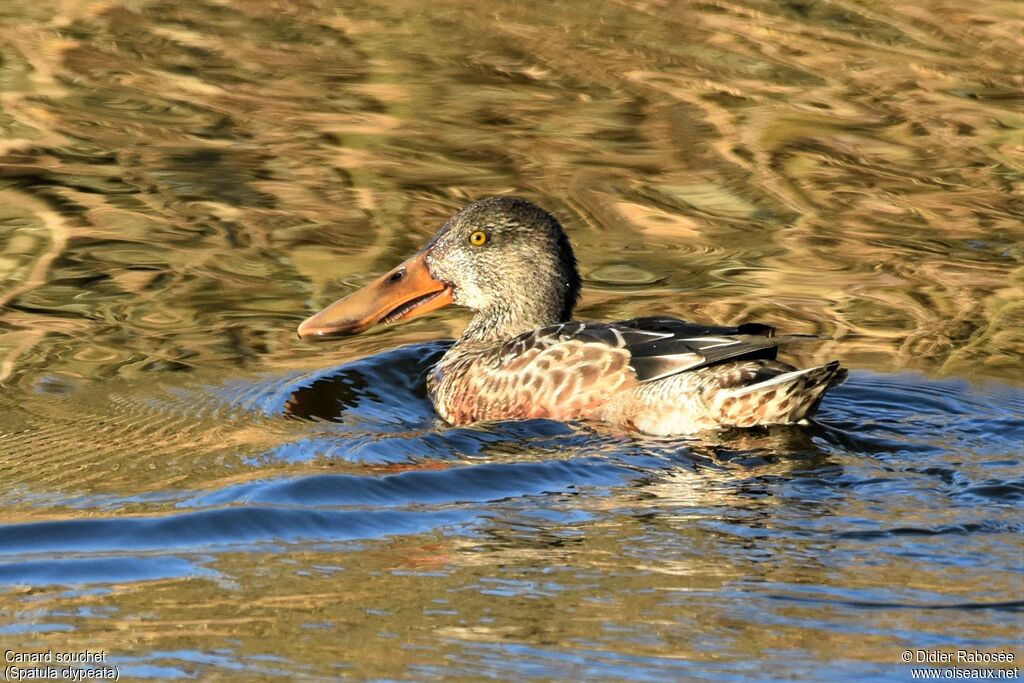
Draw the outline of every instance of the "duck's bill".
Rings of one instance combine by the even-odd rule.
[[[324,339],[337,336],[358,334],[379,323],[384,324],[417,317],[452,303],[452,292],[449,286],[433,278],[428,271],[424,252],[416,255],[361,289],[331,304],[318,313],[301,323],[298,329],[299,337],[306,339]]]

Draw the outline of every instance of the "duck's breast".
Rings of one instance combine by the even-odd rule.
[[[514,354],[503,353],[499,348],[440,362],[432,378],[432,393],[437,410],[445,420],[454,424],[464,424],[484,420],[547,418],[562,420],[592,417],[609,398],[636,384],[635,376],[629,365],[629,352],[604,344],[571,339],[557,343],[527,347]]]

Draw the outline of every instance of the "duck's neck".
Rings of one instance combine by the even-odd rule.
[[[561,301],[553,302],[533,301],[534,306],[526,307],[521,300],[518,306],[513,305],[496,307],[477,312],[456,344],[461,346],[493,343],[507,340],[524,333],[549,325],[571,320],[572,307],[565,307]]]

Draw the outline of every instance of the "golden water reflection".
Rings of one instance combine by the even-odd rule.
[[[7,3],[3,44],[0,180],[4,286],[1,343],[10,372],[42,368],[89,378],[172,364],[302,363],[316,351],[294,340],[290,327],[310,309],[419,243],[449,214],[476,196],[509,191],[530,195],[559,214],[570,227],[586,272],[599,274],[585,293],[581,314],[596,317],[661,312],[725,323],[754,318],[798,331],[824,330],[852,366],[1000,377],[1017,374],[1021,344],[1020,175],[1024,153],[1017,54],[1020,20],[1010,3],[980,3],[966,10],[940,1],[917,8],[842,3],[778,6],[774,3],[615,3],[590,10],[545,3],[498,5],[490,12],[452,2],[427,13],[413,4],[245,3],[65,2],[58,13],[37,18],[28,2]],[[656,288],[628,276],[614,293],[600,287],[600,273],[639,266],[664,285]],[[67,348],[69,339],[110,350],[84,358]],[[24,330],[50,331],[26,348]]]

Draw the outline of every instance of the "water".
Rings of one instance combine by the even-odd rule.
[[[115,1],[46,3],[6,0],[0,7],[0,650],[105,650],[125,678],[434,679],[909,680],[904,649],[1006,649],[1024,657],[1021,590],[1024,411],[1021,218],[1020,6],[1011,2],[948,3],[794,2],[495,3]],[[470,199],[509,190],[538,201],[566,222],[586,277],[580,317],[606,320],[658,313],[727,325],[754,319],[793,333],[830,333],[834,341],[786,350],[801,365],[841,358],[852,376],[823,403],[818,425],[675,439],[632,438],[590,425],[536,421],[451,428],[437,421],[423,390],[423,375],[466,320],[456,309],[333,344],[307,345],[293,333],[302,317],[401,260]]]

